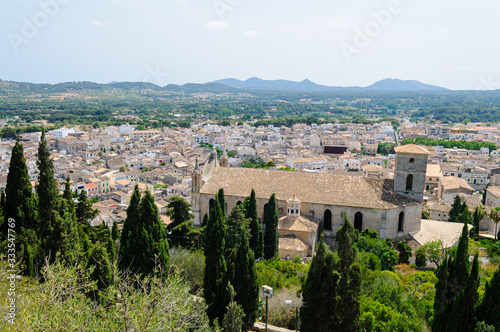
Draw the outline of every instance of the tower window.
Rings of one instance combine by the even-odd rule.
[[[414,164],[414,158],[410,158],[409,160],[409,164],[412,165]]]
[[[406,185],[406,191],[412,191],[413,181],[413,176],[414,175],[410,174],[407,176]]]

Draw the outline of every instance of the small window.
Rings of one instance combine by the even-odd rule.
[[[410,158],[409,160],[409,164],[412,165],[414,164],[414,158]]]
[[[398,232],[403,232],[404,226],[404,212],[402,212],[399,214],[398,227]]]

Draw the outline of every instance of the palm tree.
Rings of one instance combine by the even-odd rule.
[[[495,230],[494,235],[496,240],[498,239],[497,236],[497,226],[500,221],[500,207],[498,206],[490,210],[489,218],[495,223]]]

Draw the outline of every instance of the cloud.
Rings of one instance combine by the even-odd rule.
[[[92,25],[97,27],[101,27],[105,25],[108,25],[119,22],[116,20],[113,21],[109,20],[95,20],[91,22]]]
[[[229,25],[227,22],[223,21],[209,21],[205,26],[205,28],[210,29],[219,29],[229,27]]]
[[[262,34],[262,31],[252,30],[247,30],[246,32],[245,30],[244,36],[246,37],[253,38],[258,36]]]

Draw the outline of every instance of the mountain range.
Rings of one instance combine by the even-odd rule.
[[[256,77],[252,77],[244,81],[232,78],[223,79],[212,82],[225,85],[236,89],[255,90],[272,90],[295,91],[322,92],[348,90],[383,91],[447,91],[448,89],[432,85],[422,83],[415,80],[385,79],[366,87],[344,87],[319,85],[307,79],[299,82],[286,80],[264,80]]]

